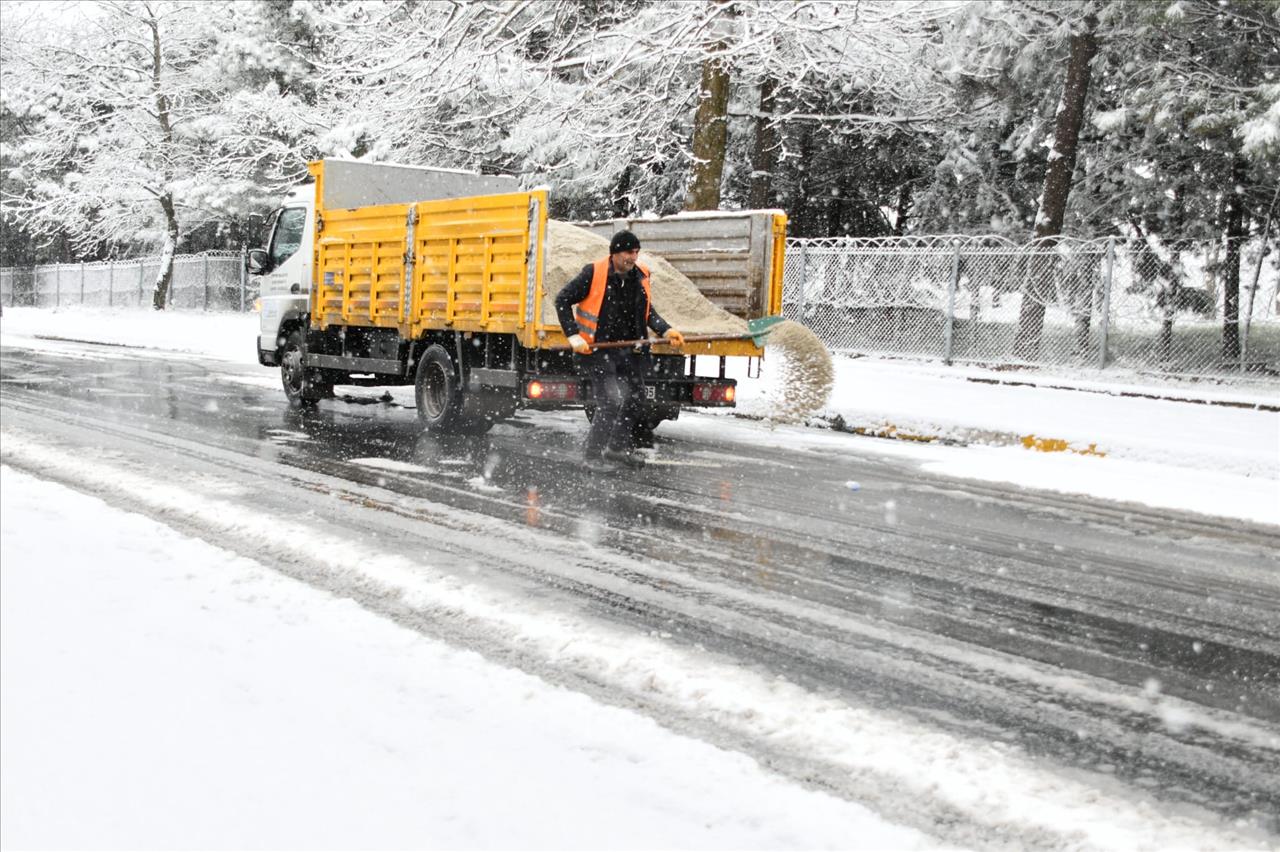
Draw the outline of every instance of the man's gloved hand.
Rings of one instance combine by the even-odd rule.
[[[590,345],[583,336],[579,334],[575,334],[568,338],[568,343],[576,354],[585,355],[589,354],[593,351]]]
[[[668,343],[677,348],[682,347],[685,342],[684,336],[681,332],[674,328],[670,328],[665,332],[664,337]]]

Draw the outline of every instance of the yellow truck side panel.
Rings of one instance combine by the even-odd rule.
[[[541,242],[545,233],[546,197],[543,191],[319,211],[312,309],[313,326],[345,325],[395,328],[406,338],[417,339],[424,331],[445,329],[468,332],[520,333],[524,345],[536,345],[538,325],[527,321],[541,307]],[[411,287],[405,288],[405,247],[412,233]],[[530,250],[530,236],[539,238]]]
[[[316,242],[315,276],[312,307],[313,324],[318,326],[343,325],[397,327],[403,277],[405,226],[409,205],[399,204],[340,210],[320,210],[317,214],[321,232]]]
[[[530,237],[544,233],[546,204],[545,191],[419,202],[415,230],[416,258],[410,333],[415,336],[432,329],[506,333],[530,332],[521,338],[532,341],[533,326],[528,323],[527,301],[530,287],[541,287],[540,244],[534,242],[535,252],[530,252]],[[535,306],[540,294],[534,289]]]

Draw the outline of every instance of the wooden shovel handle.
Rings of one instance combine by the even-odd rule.
[[[614,341],[596,344],[592,344],[592,350],[622,348],[635,346],[672,345],[664,338],[645,338],[636,340]],[[751,338],[751,334],[708,334],[706,335],[688,335],[684,337],[684,342],[701,342],[721,340],[738,340]],[[547,347],[552,351],[572,349],[568,344]]]

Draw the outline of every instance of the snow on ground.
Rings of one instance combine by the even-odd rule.
[[[212,540],[235,540],[267,552],[285,545],[290,559],[304,565],[319,585],[337,584],[341,597],[358,592],[362,599],[397,601],[419,619],[465,625],[468,631],[485,636],[488,644],[513,650],[535,670],[573,672],[619,696],[635,696],[661,717],[701,720],[728,736],[763,743],[782,753],[838,771],[860,800],[877,802],[890,813],[901,813],[905,822],[919,813],[943,820],[948,829],[983,845],[992,837],[1037,837],[1038,842],[1074,848],[1159,849],[1172,848],[1245,848],[1261,843],[1248,826],[1232,826],[1201,814],[1160,805],[1139,792],[1107,788],[1108,779],[1064,772],[986,738],[971,740],[922,726],[893,714],[850,706],[833,697],[813,693],[784,679],[652,635],[566,611],[561,606],[466,578],[467,571],[435,569],[430,553],[410,559],[337,536],[319,522],[303,517],[288,519],[268,516],[233,499],[216,495],[234,491],[235,481],[203,481],[200,485],[156,479],[164,474],[144,467],[135,472],[92,450],[78,452],[47,445],[40,437],[9,430],[5,436],[5,458],[11,462],[145,508],[178,523],[199,525]],[[205,711],[216,727],[223,716],[250,725],[243,715],[257,711],[257,724],[286,735],[314,724],[304,714],[337,707],[338,725],[325,731],[350,738],[369,737],[365,729],[398,731],[399,716],[383,712],[382,706],[351,704],[351,697],[371,688],[367,683],[340,684],[341,697],[308,695],[303,705],[256,701],[256,691],[271,684],[243,683],[225,675],[256,664],[259,654],[284,681],[286,692],[297,689],[292,672],[298,667],[319,669],[317,677],[345,676],[345,668],[384,672],[393,680],[406,662],[393,659],[379,647],[345,646],[356,631],[342,619],[331,628],[339,637],[332,643],[301,639],[291,647],[302,648],[291,664],[274,658],[258,639],[243,647],[231,647],[220,625],[230,621],[227,632],[233,636],[244,631],[237,614],[224,612],[199,596],[196,608],[209,613],[210,620],[171,621],[165,613],[136,615],[132,606],[113,607],[102,617],[92,617],[85,608],[106,593],[111,605],[115,595],[90,584],[89,601],[81,602],[74,571],[67,575],[67,565],[115,564],[114,573],[127,572],[138,559],[127,550],[118,564],[113,555],[122,548],[119,541],[94,529],[93,520],[80,521],[87,515],[74,500],[68,514],[43,524],[26,518],[27,512],[18,510],[10,528],[10,505],[25,505],[9,496],[31,492],[29,482],[20,482],[14,489],[0,483],[5,507],[0,538],[7,550],[26,528],[38,529],[38,542],[13,555],[5,552],[3,578],[15,573],[10,564],[32,565],[28,570],[54,585],[43,596],[52,601],[48,608],[30,602],[39,595],[21,587],[0,589],[0,611],[5,632],[0,650],[6,703],[30,696],[33,704],[15,715],[11,706],[0,707],[4,728],[4,786],[14,782],[7,765],[15,759],[8,743],[24,741],[9,727],[16,716],[37,732],[47,724],[49,699],[40,692],[9,680],[12,672],[37,669],[37,674],[65,685],[108,663],[97,656],[80,663],[73,653],[92,653],[80,647],[86,634],[94,644],[110,648],[110,659],[120,666],[120,676],[107,675],[92,681],[102,692],[91,695],[95,703],[111,706],[131,705],[135,694],[157,677],[162,684],[147,687],[169,694],[168,680],[176,677],[148,657],[168,653],[148,646],[176,643],[182,663],[196,675],[176,683],[186,696],[166,717],[188,707]],[[931,653],[956,653],[965,664],[1000,671],[1013,666],[1020,677],[1034,679],[1053,691],[1064,691],[1085,702],[1121,703],[1131,712],[1150,714],[1154,724],[1192,724],[1246,741],[1275,747],[1274,732],[1171,697],[1163,697],[1160,704],[1138,703],[1138,696],[1113,695],[1085,677],[1063,677],[1055,670],[1007,660],[1003,655],[929,644],[926,636],[912,638],[902,627],[893,627],[893,641],[925,642]],[[125,741],[124,752],[146,757],[150,748],[163,753],[187,747],[182,736],[169,734],[150,715],[114,711],[110,716],[117,726],[97,732]],[[177,576],[171,582],[157,583],[148,578],[143,590],[152,600],[151,610],[189,612],[188,574],[197,585],[201,576],[181,563],[192,561],[167,538],[157,538],[149,525],[141,540],[157,542],[155,554],[165,561],[176,551]],[[250,610],[245,618],[262,618],[257,609],[277,609],[286,623],[337,620],[336,610],[319,610],[304,599],[281,604],[226,568],[215,583],[229,585]],[[220,733],[221,750],[200,752],[209,762],[195,764],[194,772],[236,780],[246,766]],[[56,795],[58,778],[75,790],[79,750],[60,752],[52,747],[18,761],[18,765],[45,760],[47,755],[65,758],[58,769],[48,770],[46,790]],[[462,747],[485,755],[496,724],[478,711],[463,715],[473,726],[458,725]],[[494,783],[459,791],[473,794],[458,805],[476,820],[491,819],[494,806],[491,788],[504,793],[511,788]],[[271,785],[300,784],[307,797],[320,781],[314,773],[281,782],[287,771],[250,763],[251,773],[263,773]],[[134,795],[127,785],[95,785],[92,795],[128,800],[102,807],[111,814],[136,808]],[[297,751],[326,747],[339,756],[332,765],[338,771],[358,773],[359,755],[348,757],[342,747],[320,738],[297,745]],[[473,681],[451,682],[446,671],[430,685],[439,694],[458,692],[456,702],[469,707],[477,688]],[[59,538],[59,559],[48,560],[50,540],[73,522],[89,534],[73,543]],[[77,704],[82,715],[68,720],[66,725],[92,724],[98,711],[82,696]],[[887,639],[881,626],[848,622],[842,626],[873,638]],[[576,771],[578,764],[551,751],[539,755],[564,771]],[[379,488],[366,488],[370,500],[397,499]],[[600,844],[611,848],[633,845],[619,834]],[[374,737],[375,744],[394,754],[398,741]],[[409,759],[429,764],[430,742]],[[39,492],[29,504],[47,510],[52,503]],[[59,729],[38,738],[47,745],[59,736],[71,736]],[[419,815],[425,812],[418,799],[402,803]],[[853,833],[836,845],[855,845],[860,839]],[[105,635],[108,627],[123,632],[123,638],[111,639]],[[340,655],[341,671],[326,660],[333,653]],[[297,769],[309,773],[316,765],[302,760]],[[340,799],[334,792],[318,798],[325,803]],[[522,529],[521,535],[537,539],[542,533]],[[540,551],[540,542],[531,539],[524,545]],[[815,837],[794,845],[821,845]],[[115,583],[115,578],[102,577],[98,585]],[[750,598],[753,593],[741,589],[734,594]],[[141,636],[131,630],[135,622],[141,625]],[[272,636],[265,645],[286,641]],[[205,637],[205,630],[215,631],[215,639]],[[294,613],[293,603],[301,604],[304,610]],[[25,610],[16,619],[9,616],[16,610]],[[159,801],[166,805],[178,792]],[[153,731],[164,735],[153,743]],[[147,619],[160,619],[161,629]],[[114,517],[102,526],[115,527]],[[211,679],[198,674],[208,668]],[[49,815],[53,828],[61,823]],[[130,750],[128,742],[142,743]],[[242,662],[240,654],[253,658]]]
[[[890,454],[916,459],[928,473],[982,479],[1280,525],[1280,383],[1138,383],[1141,376],[1094,371],[1072,376],[1051,373],[1011,373],[898,360],[836,357],[836,388],[824,416],[874,435],[894,434],[963,443],[964,447],[883,440],[822,430],[688,414],[660,428],[666,435],[700,435],[755,444],[777,444],[834,454]],[[8,308],[0,322],[0,342],[57,349],[61,344],[36,338],[41,335],[133,345],[174,352],[205,354],[250,368],[239,380],[266,386],[277,382],[275,370],[257,367],[255,349],[257,314],[163,312],[74,308],[61,310]],[[747,379],[744,359],[730,359],[730,374],[740,380],[739,414],[767,415],[772,393],[768,362],[762,379]],[[400,388],[395,396],[412,406],[412,393]]]
[[[643,716],[608,706],[431,640],[253,562],[82,494],[1,466],[3,555],[0,598],[0,724],[3,730],[3,848],[920,848],[934,845],[917,832],[888,824],[862,807],[772,777],[749,759],[667,731]]]
[[[3,846],[303,846],[896,847],[929,842],[854,806],[780,782],[745,759],[669,733],[646,721],[401,630],[353,605],[135,515],[7,468],[1,470],[2,611]],[[936,798],[991,825],[1042,826],[1073,846],[1213,846],[1234,842],[1215,828],[1107,795],[1006,754],[843,705],[645,636],[538,612],[531,602],[499,600],[497,591],[457,585],[425,564],[402,565],[384,556],[352,560],[346,545],[308,528],[290,536],[310,565],[336,575],[359,563],[365,582],[434,613],[451,613],[552,666],[571,664],[620,692],[641,691],[653,702],[845,767],[856,777],[890,779],[908,795]],[[1132,499],[1166,506],[1161,493],[1227,476],[1221,487],[1260,485],[1247,499],[1200,509],[1279,522],[1259,507],[1274,495],[1276,414],[1181,402],[1134,429],[1126,428],[1140,400],[1089,393],[1088,417],[1072,416],[1084,392],[975,384],[945,368],[861,359],[842,363],[830,414],[905,423],[921,412],[915,393],[957,403],[939,430],[1035,435],[1052,399],[1060,437],[1091,423],[1112,442],[1107,457],[1039,453],[1017,446],[920,445],[726,417],[690,416],[662,427],[734,443],[773,444],[840,457],[869,453],[904,455],[931,472],[1013,479],[1107,495],[1131,479]],[[0,343],[76,351],[38,334],[180,350],[226,359],[229,373],[249,380],[273,375],[254,361],[255,315],[7,309],[0,323]],[[266,541],[279,534],[279,522],[169,483],[131,477],[101,458],[70,458],[28,437],[6,434],[6,456],[93,488],[121,493],[171,517],[214,524],[216,534]],[[1143,458],[1125,453],[1161,440],[1150,428],[1181,435],[1193,418],[1207,446]],[[744,409],[769,391],[761,382],[742,386]],[[1226,472],[1213,440],[1241,453]],[[1207,710],[1180,707],[1208,726],[1217,722]]]
[[[41,345],[29,338],[47,337],[125,345],[212,356],[221,360],[256,365],[256,342],[260,316],[255,313],[195,312],[76,307],[53,309],[6,307],[0,319],[0,334],[7,342],[10,337],[28,338],[22,341],[23,346]]]

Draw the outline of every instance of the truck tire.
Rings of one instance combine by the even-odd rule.
[[[661,420],[655,421],[643,418],[638,420],[633,424],[632,431],[632,446],[638,448],[650,448],[654,447],[654,431]]]
[[[320,371],[304,367],[302,361],[305,348],[303,334],[301,328],[293,328],[286,337],[280,360],[282,384],[291,406],[297,408],[312,408],[319,400],[333,396],[333,386],[321,377]]]
[[[654,444],[654,432],[659,425],[666,420],[676,420],[679,415],[679,407],[664,407],[660,408],[650,406],[636,421],[633,426],[632,432],[633,446],[640,448],[652,448]]]
[[[415,395],[418,418],[428,432],[435,434],[478,434],[486,432],[493,424],[492,420],[470,415],[464,412],[464,391],[460,384],[454,360],[446,348],[438,344],[432,344],[423,352],[418,361],[415,377]]]

